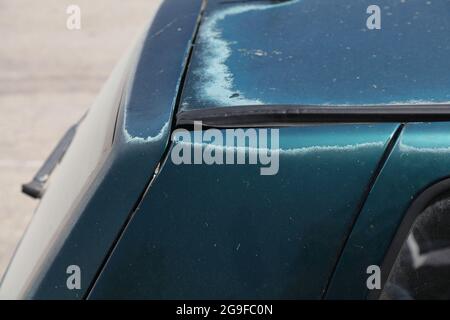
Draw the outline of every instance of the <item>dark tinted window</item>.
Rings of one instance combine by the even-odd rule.
[[[411,229],[409,234],[398,255],[391,271],[380,298],[383,299],[450,299],[450,199],[446,199],[437,202],[426,209],[423,213],[418,216]]]

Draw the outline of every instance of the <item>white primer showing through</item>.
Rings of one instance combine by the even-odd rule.
[[[210,143],[206,143],[188,142],[181,140],[172,140],[178,144],[185,144],[195,148],[200,148],[207,147],[219,150],[226,152],[241,152],[254,153],[263,152],[267,153],[274,152],[281,154],[290,156],[291,155],[305,155],[313,153],[326,152],[344,152],[357,151],[357,150],[383,147],[385,142],[373,142],[350,145],[338,146],[339,145],[319,146],[314,146],[298,148],[282,149],[278,148],[276,149],[262,148],[258,148],[242,146],[235,146],[219,145],[214,142]]]
[[[200,94],[208,100],[211,100],[219,105],[228,103],[232,95],[239,93],[238,97],[233,98],[233,104],[252,105],[264,104],[264,102],[257,99],[247,99],[242,92],[233,88],[233,75],[226,64],[226,62],[231,55],[232,51],[230,47],[230,43],[222,38],[222,33],[217,24],[230,16],[242,14],[251,11],[259,11],[277,8],[291,5],[301,0],[294,0],[292,1],[276,4],[245,4],[231,7],[215,13],[210,17],[206,18],[199,36],[199,41],[204,49],[203,57],[204,64],[202,69],[195,72],[202,80],[198,89]]]
[[[446,154],[450,153],[450,147],[435,147],[437,148],[429,147],[416,147],[407,145],[403,143],[400,143],[399,148],[401,152],[406,153],[427,153],[442,154]]]
[[[267,129],[261,129],[257,131],[252,128],[244,130],[242,129],[226,129],[223,131],[216,129],[208,129],[203,132],[201,122],[195,122],[194,126],[195,130],[193,135],[185,129],[178,129],[173,132],[171,136],[172,140],[175,144],[171,150],[171,154],[170,158],[175,165],[182,165],[203,164],[210,165],[214,164],[219,165],[224,165],[247,164],[247,159],[246,154],[248,154],[248,164],[261,165],[260,172],[261,175],[276,175],[279,170],[279,158],[280,154],[291,156],[328,152],[334,153],[339,152],[351,152],[359,149],[374,148],[382,148],[385,144],[380,141],[356,144],[319,146],[313,146],[298,148],[283,149],[279,147],[279,129],[271,129],[269,133]]]
[[[140,143],[144,143],[155,142],[160,140],[168,133],[169,129],[169,121],[167,121],[161,129],[159,133],[158,134],[154,136],[150,136],[146,138],[136,137],[131,136],[126,129],[124,129],[124,133],[126,142]]]

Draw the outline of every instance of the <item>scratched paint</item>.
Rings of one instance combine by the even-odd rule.
[[[265,1],[245,2],[210,0],[194,52],[183,94],[182,110],[240,105],[273,104],[357,105],[449,103],[450,99],[450,36],[450,1],[392,0],[380,0],[378,4],[382,9],[382,29],[373,31],[366,29],[366,9],[373,2],[369,0],[339,1],[313,0],[301,0],[282,2]]]

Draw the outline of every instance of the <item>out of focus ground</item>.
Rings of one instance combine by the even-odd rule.
[[[134,39],[145,26],[155,7],[159,4],[160,0],[133,0],[129,1],[113,0],[0,0],[0,203],[0,279],[26,227],[38,202],[21,194],[21,184],[30,180],[43,161],[66,130],[79,119],[90,105],[116,63]],[[66,8],[73,3],[81,8],[81,30],[69,31],[66,27]]]

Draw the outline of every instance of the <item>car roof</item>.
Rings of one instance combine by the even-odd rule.
[[[388,0],[376,1],[381,10],[381,30],[369,30],[365,24],[369,16],[367,9],[373,1],[359,0],[334,1],[318,0],[262,1],[235,1],[209,0],[196,41],[181,100],[181,111],[206,108],[255,105],[386,105],[446,103],[450,100],[450,1]]]

